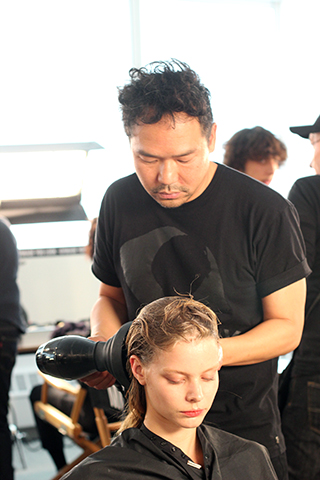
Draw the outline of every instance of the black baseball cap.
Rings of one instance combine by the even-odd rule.
[[[309,134],[312,133],[320,133],[320,116],[319,116],[313,125],[302,126],[298,126],[290,127],[290,131],[299,135],[304,138],[309,138]]]

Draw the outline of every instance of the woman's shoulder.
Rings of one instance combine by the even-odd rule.
[[[266,480],[273,480],[277,478],[275,473],[266,447],[254,441],[244,439],[238,436],[211,426],[201,425],[200,430],[204,436],[211,445],[214,450],[219,463],[219,468],[223,474],[222,477],[231,479],[236,478],[240,479],[239,474],[239,468],[246,464],[246,470],[244,473],[247,480],[259,478],[263,478]]]
[[[134,465],[135,457],[135,453],[130,448],[130,439],[136,432],[128,430],[138,430],[136,429],[128,429],[118,436],[114,438],[111,444],[96,452],[87,457],[64,476],[62,480],[80,480],[84,479],[104,480],[105,478],[112,479],[119,479],[119,471],[130,471],[130,466]],[[109,474],[106,476],[106,471]]]
[[[186,477],[169,458],[155,447],[151,441],[139,429],[131,428],[124,431],[112,441],[111,445],[89,456],[64,477],[63,480],[106,480],[118,480],[123,477],[127,480],[139,480],[142,478],[159,478],[159,472],[161,468],[161,478],[168,480],[174,478],[177,480],[183,479]]]
[[[208,439],[212,443],[214,447],[222,451],[226,449],[229,454],[228,450],[233,449],[233,450],[238,449],[242,451],[245,449],[249,449],[262,452],[267,452],[266,447],[254,441],[249,440],[245,439],[233,434],[217,428],[207,425],[202,424],[199,428]]]

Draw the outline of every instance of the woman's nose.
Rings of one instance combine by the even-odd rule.
[[[187,401],[192,402],[199,402],[203,397],[203,393],[202,388],[199,382],[192,382],[189,386],[189,388],[187,394]]]

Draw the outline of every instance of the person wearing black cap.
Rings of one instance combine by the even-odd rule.
[[[294,353],[291,369],[287,402],[284,408],[282,416],[283,433],[286,441],[290,480],[315,480],[320,478],[320,336],[320,177],[320,115],[313,125],[291,127],[290,130],[304,138],[309,139],[314,148],[314,156],[310,166],[315,169],[316,175],[298,179],[292,187],[288,197],[297,209],[300,217],[301,228],[305,239],[308,261],[313,273],[307,278],[307,297],[305,313],[305,325],[301,343]]]
[[[314,148],[314,156],[312,161],[310,165],[315,170],[317,175],[320,175],[320,115],[313,125],[302,126],[290,127],[291,131],[299,135],[303,138],[309,139]]]

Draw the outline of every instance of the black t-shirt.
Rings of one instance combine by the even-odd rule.
[[[190,293],[198,300],[208,305],[218,316],[221,323],[219,330],[222,337],[230,337],[246,332],[261,322],[263,317],[261,298],[270,294],[306,276],[310,272],[305,259],[304,244],[297,222],[297,214],[293,206],[281,196],[266,186],[241,173],[220,164],[209,186],[198,198],[175,209],[163,208],[145,191],[135,174],[115,182],[108,190],[103,200],[97,228],[96,249],[92,271],[103,283],[122,288],[126,299],[129,319],[133,319],[141,306],[163,296]],[[284,449],[277,406],[277,358],[260,364],[238,367],[223,367],[220,373],[220,388],[213,406],[206,420],[228,431],[262,443],[268,447],[272,456],[279,454],[279,438],[282,452]]]
[[[208,480],[277,480],[266,449],[257,443],[248,441],[214,428],[202,425],[197,430],[203,453],[205,465],[200,474],[195,468],[189,466],[183,452],[173,445],[148,431],[142,427],[141,430],[134,428],[127,429],[118,437],[113,440],[111,445],[88,457],[63,477],[63,480],[98,480],[102,479],[115,480],[121,479],[130,480],[153,480],[157,479],[194,480],[201,478]]]
[[[319,347],[320,343],[320,175],[315,175],[310,177],[302,178],[296,181],[291,190],[288,198],[296,206],[300,219],[301,229],[305,240],[308,262],[312,271],[307,280],[306,320],[301,343],[295,353],[294,362],[293,374],[302,375],[314,375],[320,373],[320,351]]]

